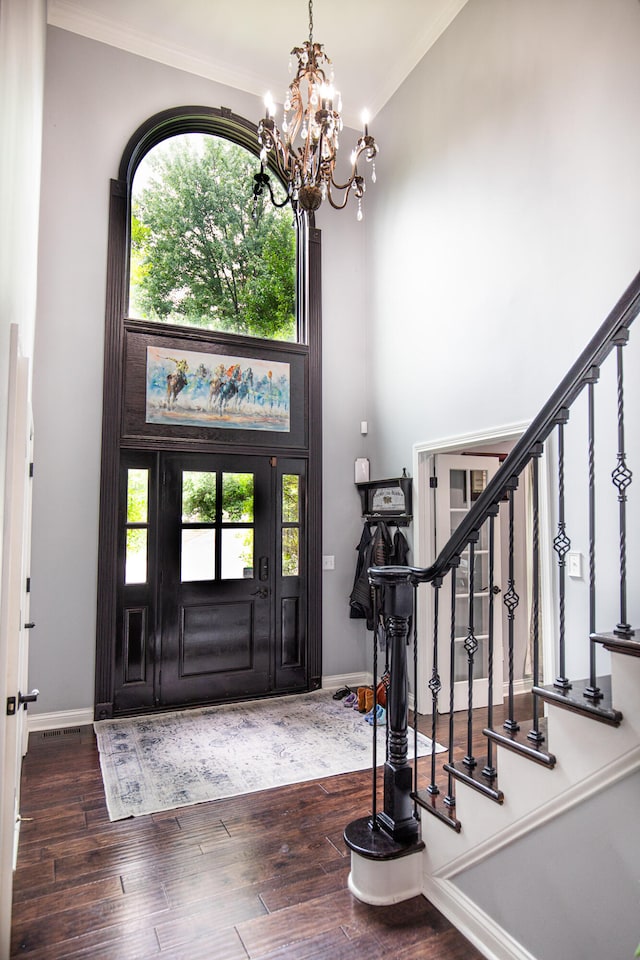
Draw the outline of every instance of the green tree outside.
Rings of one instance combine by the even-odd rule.
[[[208,135],[185,134],[163,142],[146,156],[135,175],[132,204],[130,313],[143,318],[282,340],[295,340],[295,286],[296,264],[295,234],[290,207],[278,209],[264,203],[259,207],[257,221],[252,218],[252,184],[258,161],[248,150],[221,138]]]

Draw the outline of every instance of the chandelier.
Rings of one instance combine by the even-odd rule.
[[[375,182],[375,158],[378,148],[374,138],[368,133],[368,118],[363,114],[363,131],[351,155],[351,170],[346,182],[340,183],[336,178],[335,166],[339,143],[339,135],[343,128],[341,95],[334,89],[331,62],[324,52],[323,45],[313,41],[313,0],[309,0],[309,40],[290,51],[297,59],[297,71],[285,94],[282,130],[278,129],[275,120],[275,106],[269,93],[265,98],[266,116],[260,122],[258,128],[258,142],[260,146],[260,172],[254,175],[253,197],[253,214],[256,218],[259,199],[267,191],[274,206],[281,207],[290,202],[295,213],[299,209],[310,212],[317,210],[325,198],[334,209],[344,209],[351,193],[358,199],[357,219],[362,220],[362,200],[366,187],[365,178],[359,170],[358,163],[362,157],[372,163],[371,180]],[[285,183],[287,194],[283,202],[276,202],[270,179],[265,170],[270,160]]]

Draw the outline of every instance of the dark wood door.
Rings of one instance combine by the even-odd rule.
[[[161,457],[160,544],[161,600],[161,662],[158,680],[158,704],[164,706],[263,695],[271,691],[274,577],[272,468],[267,457],[224,456],[172,454]]]

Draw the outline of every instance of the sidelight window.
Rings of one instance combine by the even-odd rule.
[[[125,585],[146,583],[148,576],[149,500],[149,471],[145,469],[134,468],[127,471],[127,503],[126,526],[125,575]]]
[[[281,541],[281,553],[282,575],[286,577],[299,576],[300,570],[300,476],[295,474],[283,474],[282,479],[281,504],[282,518]]]

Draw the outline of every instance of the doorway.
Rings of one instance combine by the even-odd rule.
[[[305,459],[229,454],[126,452],[121,459],[116,632],[116,658],[115,713],[234,700],[307,689],[306,638],[307,488]]]
[[[480,432],[415,444],[413,450],[414,496],[415,561],[417,566],[426,567],[433,563],[445,539],[436,550],[435,533],[435,501],[432,482],[434,458],[463,455],[467,461],[481,453],[483,461],[486,454],[506,454],[528,426],[526,422],[507,425]],[[549,601],[553,594],[553,583],[551,563],[551,506],[549,496],[551,477],[547,457],[544,452],[540,461],[540,549],[541,563],[540,578],[541,596],[540,623],[543,645],[544,682],[549,682],[553,669],[553,632],[552,605]],[[427,636],[431,619],[431,590],[424,587],[419,592],[418,621],[420,635]],[[419,675],[424,678],[431,676],[432,664],[431,643],[420,644],[418,656]],[[514,685],[516,694],[530,688],[530,679],[525,676],[526,668]],[[519,586],[525,586],[527,575],[523,565],[515,572]],[[524,528],[527,508],[523,508],[519,541],[523,532],[529,538],[530,530]],[[421,712],[429,713],[431,709],[428,696],[418,707]],[[503,541],[502,559],[504,564],[508,555],[505,539],[506,529],[502,531]],[[520,590],[522,609],[526,605],[525,590]],[[503,689],[493,702],[499,702],[502,698]],[[495,583],[502,586],[498,575]],[[526,654],[521,659],[526,667]],[[501,580],[506,583],[504,571]]]

